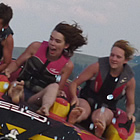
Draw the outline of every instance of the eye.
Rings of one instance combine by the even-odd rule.
[[[50,40],[53,40],[52,36],[50,36]]]
[[[115,55],[112,53],[109,55],[113,57]]]
[[[56,40],[57,43],[61,43],[61,40],[57,39]]]
[[[122,56],[118,56],[116,57],[120,59],[121,57]]]

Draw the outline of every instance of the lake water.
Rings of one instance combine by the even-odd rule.
[[[135,135],[135,139],[133,140],[140,140],[140,133],[136,133]]]

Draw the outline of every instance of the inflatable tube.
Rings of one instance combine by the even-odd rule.
[[[66,121],[70,108],[70,105],[68,101],[62,98],[57,98],[56,101],[50,110],[50,116],[48,117],[43,116],[39,114],[35,113],[31,106],[30,106],[25,103],[17,105],[14,104],[9,101],[6,101],[3,97],[4,93],[7,89],[3,89],[3,84],[5,83],[9,83],[8,80],[5,75],[0,75],[0,83],[1,91],[0,98],[1,96],[0,105],[0,132],[1,138],[4,137],[8,138],[15,140],[22,140],[26,139],[33,140],[83,140],[101,140],[91,133],[88,129],[77,126],[70,124]],[[127,117],[125,112],[119,109],[117,110],[118,114],[116,118],[113,118],[112,123],[106,130],[103,136],[105,139],[110,140],[133,140],[135,135],[135,124],[127,120]],[[70,82],[69,80],[66,84],[65,91],[68,91],[67,88]]]
[[[11,138],[19,140],[31,139],[32,140],[79,140],[101,140],[95,136],[87,131],[80,129],[77,127],[66,122],[57,121],[48,117],[43,116],[36,113],[30,110],[27,106],[23,105],[17,105],[4,101],[1,100],[0,103],[0,126],[1,124],[0,131],[1,131],[0,135]]]
[[[107,138],[107,140],[134,140],[135,134],[135,126],[134,122],[133,124],[131,120],[128,121],[127,117],[125,112],[120,109],[117,109],[117,117],[115,118],[113,118],[112,123],[107,129],[105,133],[105,138]]]
[[[107,128],[104,134],[103,135],[104,138],[108,140],[134,140],[135,134],[135,124],[131,122],[133,121],[127,119],[127,117],[126,112],[125,112],[122,110],[118,108],[117,111],[116,116],[112,119],[112,123]],[[67,106],[69,109],[69,104],[66,100],[61,98],[57,98],[56,103],[57,101],[57,108],[55,109],[59,109],[57,110],[54,109],[52,113],[58,117],[54,117],[54,119],[58,120],[62,120],[59,118],[65,119],[66,115],[68,112],[63,116],[61,114],[60,116],[58,115],[62,113],[59,113],[59,111],[61,112],[62,110],[61,105],[62,107],[64,102],[65,103],[65,107]],[[90,128],[90,124],[92,124],[90,120],[88,120],[84,122],[79,125],[80,127],[80,125],[86,129],[86,130],[91,132],[92,134],[93,130],[88,129]],[[54,105],[55,106],[56,102]]]
[[[0,99],[2,99],[2,95],[8,90],[10,83],[8,79],[4,74],[0,74]]]

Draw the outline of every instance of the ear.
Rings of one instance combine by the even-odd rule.
[[[65,49],[69,48],[70,45],[68,44],[66,44],[64,48]]]
[[[128,62],[127,58],[124,62],[124,64],[128,63]]]

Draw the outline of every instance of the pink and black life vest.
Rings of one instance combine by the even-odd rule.
[[[50,62],[47,58],[46,56],[48,48],[48,42],[44,41],[41,45],[36,54],[30,58],[29,58],[25,64],[23,69],[20,74],[18,78],[18,80],[24,80],[25,82],[25,87],[30,89],[34,92],[38,92],[39,91],[43,88],[50,84],[55,82],[59,82],[60,80],[60,74],[62,69],[69,60],[71,58],[66,57],[62,55],[58,60]]]

